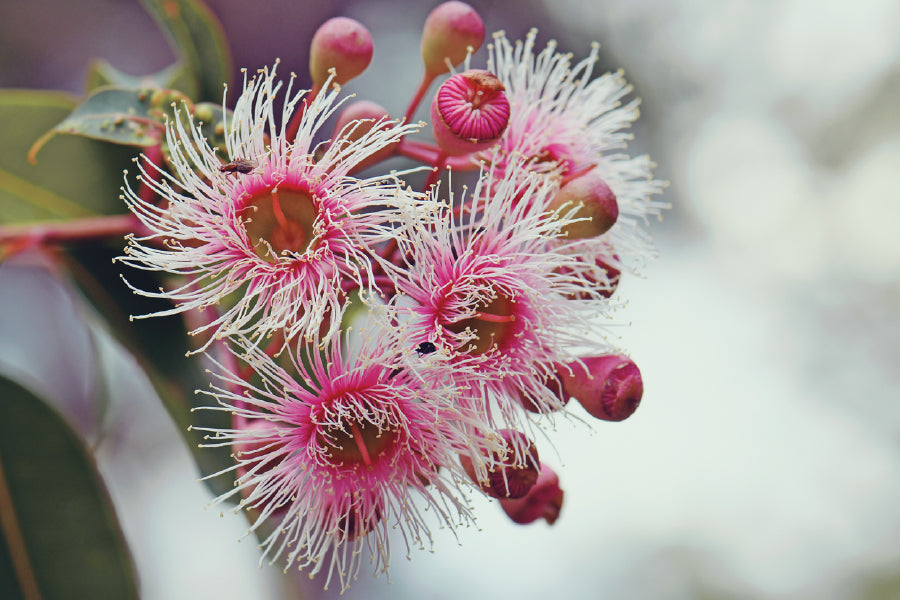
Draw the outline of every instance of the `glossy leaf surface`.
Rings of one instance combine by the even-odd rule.
[[[50,407],[29,391],[11,380],[0,377],[0,513],[4,537],[0,546],[0,598],[40,597],[44,600],[74,598],[138,598],[134,568],[113,508],[92,458],[76,435]]]

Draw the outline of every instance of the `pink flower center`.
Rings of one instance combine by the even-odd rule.
[[[477,311],[473,317],[467,318],[445,325],[446,329],[458,335],[468,329],[474,334],[475,338],[467,342],[468,346],[463,350],[469,354],[475,356],[486,353],[495,346],[502,349],[511,342],[516,330],[515,303],[504,296],[499,295]]]
[[[453,134],[461,138],[482,141],[495,139],[502,135],[508,123],[510,112],[509,103],[504,93],[504,86],[493,74],[481,71],[470,71],[450,78],[438,91],[437,105],[439,114]]]
[[[279,189],[275,188],[251,197],[241,212],[244,219],[244,226],[256,254],[264,260],[275,264],[284,252],[302,253],[306,251],[313,237],[314,225],[318,212],[317,204],[313,197],[304,191]]]
[[[397,438],[397,431],[381,429],[376,425],[364,420],[360,421],[349,419],[345,421],[344,428],[330,427],[317,433],[317,440],[327,451],[334,460],[346,465],[355,465],[362,464],[370,466],[391,447]]]

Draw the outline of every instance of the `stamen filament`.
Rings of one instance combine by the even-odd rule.
[[[372,462],[367,448],[364,442],[361,432],[355,422],[351,421],[349,423],[356,445],[359,450],[364,462],[367,466],[371,466]]]
[[[486,321],[498,323],[502,323],[515,321],[515,315],[497,315],[489,313],[481,312],[479,311],[474,314],[474,318]]]

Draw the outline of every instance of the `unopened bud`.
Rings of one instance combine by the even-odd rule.
[[[322,24],[313,36],[310,49],[310,73],[314,87],[321,89],[328,78],[330,69],[334,68],[336,72],[334,83],[343,84],[362,73],[370,63],[373,53],[373,43],[369,31],[358,21],[344,17],[335,17]]]
[[[337,120],[332,138],[335,143],[344,140],[351,142],[358,140],[375,128],[387,128],[390,124],[390,116],[386,109],[371,101],[361,100],[348,105],[340,114]],[[353,170],[359,170],[385,160],[393,155],[399,142],[398,141],[383,148],[373,153],[357,165]]]
[[[435,138],[440,147],[449,155],[456,156],[486,149],[496,143],[504,132],[509,122],[510,106],[504,92],[505,88],[497,77],[486,71],[470,70],[452,77],[443,83],[435,95],[431,107],[431,119]]]
[[[571,217],[582,220],[565,224],[561,229],[561,234],[569,239],[580,239],[596,237],[608,231],[617,221],[619,210],[615,195],[603,179],[593,171],[589,171],[565,184],[551,201],[548,207],[552,212],[561,208],[565,211],[573,206],[578,208]]]
[[[640,404],[643,392],[643,386],[641,374],[634,362],[624,355],[607,355],[583,359],[584,367],[576,363],[560,370],[560,376],[565,392],[578,400],[588,413],[596,418],[609,421],[621,421],[632,415]]]
[[[504,429],[499,431],[505,442],[505,455],[501,456],[495,453],[491,456],[492,462],[488,466],[486,478],[479,478],[471,459],[464,455],[460,456],[461,464],[471,479],[476,482],[484,493],[494,498],[520,498],[525,496],[538,479],[540,463],[536,447],[523,433],[511,430]]]
[[[501,507],[513,521],[519,524],[529,524],[540,518],[544,518],[548,524],[553,525],[559,516],[563,502],[564,492],[559,486],[559,479],[555,472],[549,467],[541,464],[540,474],[536,483],[523,498],[515,499],[500,499]]]
[[[424,26],[421,47],[426,73],[432,77],[449,71],[447,60],[455,67],[464,61],[471,46],[473,52],[479,49],[483,41],[485,33],[484,23],[476,11],[470,5],[457,1],[450,1],[438,5],[428,16]]]

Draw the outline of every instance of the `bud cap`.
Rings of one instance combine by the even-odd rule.
[[[368,30],[356,20],[344,17],[335,17],[322,24],[313,36],[310,49],[310,71],[313,85],[320,89],[328,79],[330,69],[334,68],[336,72],[334,82],[341,85],[359,75],[368,67],[373,55],[373,45],[371,36]]]
[[[446,61],[449,60],[452,65],[457,66],[466,59],[469,46],[474,51],[479,49],[484,39],[485,31],[484,23],[478,13],[470,5],[457,1],[451,1],[440,4],[427,17],[423,31],[422,42],[422,54],[427,75],[436,76],[449,71]]]
[[[443,83],[435,95],[431,107],[431,119],[436,141],[447,154],[453,156],[484,150],[495,144],[505,131],[509,121],[510,106],[504,92],[505,88],[497,77],[488,71],[471,70],[453,76]]]
[[[584,368],[578,364],[572,364],[567,368],[560,369],[560,376],[565,392],[578,400],[588,413],[598,419],[610,421],[621,421],[632,415],[640,404],[643,392],[642,377],[636,364],[624,355],[607,355],[582,359],[588,373],[585,377]]]
[[[559,516],[563,502],[564,492],[559,486],[559,479],[555,472],[546,465],[542,464],[537,482],[524,497],[517,499],[500,499],[501,507],[513,521],[519,524],[529,524],[543,517],[549,525],[553,525]]]
[[[563,236],[569,239],[582,239],[596,237],[605,233],[616,223],[619,213],[618,203],[615,195],[603,179],[592,170],[577,177],[564,185],[550,203],[548,208],[553,211],[562,208],[565,213],[573,207],[577,207],[573,217],[582,220],[564,225],[561,229]]]

